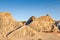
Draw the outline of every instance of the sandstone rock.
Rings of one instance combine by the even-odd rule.
[[[23,28],[18,29],[10,34],[10,35],[7,36],[8,39],[13,40],[22,40],[24,37],[28,37],[26,36],[33,37],[34,36],[36,32],[31,28],[30,27],[25,25],[26,26],[21,27]],[[22,38],[22,39],[21,39],[21,38]]]
[[[24,26],[26,23],[26,21],[22,21],[19,23],[22,23]]]
[[[32,21],[29,25],[31,28],[39,32],[46,31],[50,32],[52,28],[54,29],[55,27],[56,30],[57,28],[56,29],[55,26],[54,27],[54,28],[52,27],[52,25],[56,22],[49,16],[42,16],[38,18],[35,19],[37,20]],[[29,20],[31,20],[30,18]]]
[[[2,36],[3,37],[7,36],[5,35],[7,34],[11,31],[17,28],[18,27],[24,25],[22,23],[18,22],[15,20],[13,18],[11,14],[7,12],[0,12],[0,33]]]
[[[55,26],[57,26],[60,31],[60,20],[55,22]]]
[[[60,28],[56,26],[60,26],[60,22],[58,21],[59,22],[54,22],[56,21],[52,19],[49,15],[45,16],[40,16],[42,17],[37,18],[33,16],[26,22],[27,21],[23,21],[19,22],[14,19],[13,19],[12,15],[8,12],[0,12],[0,40],[41,40],[39,39],[45,40],[49,40],[47,39],[52,40],[56,40],[54,39],[59,40],[60,38],[60,34],[56,34],[56,36],[54,32],[57,32],[60,30],[57,28]],[[54,33],[44,33],[46,32],[52,32]]]
[[[33,16],[31,17],[30,18],[26,23],[26,25],[30,24],[30,23],[36,19],[37,18]]]

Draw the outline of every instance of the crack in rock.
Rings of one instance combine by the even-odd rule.
[[[8,33],[7,33],[6,37],[15,31],[21,28],[23,26],[21,26],[17,28],[16,29],[11,31]]]

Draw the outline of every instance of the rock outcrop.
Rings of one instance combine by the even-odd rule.
[[[28,25],[37,18],[33,16],[31,17],[30,17],[28,21],[27,20],[26,25]]]
[[[60,20],[55,22],[55,26],[57,26],[60,31]]]
[[[8,12],[0,12],[0,40],[42,40],[39,38],[42,38],[44,40],[48,39],[47,40],[49,39],[49,37],[55,39],[57,38],[54,38],[53,36],[57,37],[55,36],[59,37],[59,38],[56,39],[59,39],[60,39],[60,38],[60,37],[60,36],[55,35],[54,32],[56,32],[56,33],[60,30],[57,28],[60,28],[56,26],[60,26],[59,24],[60,22],[59,21],[57,22],[51,18],[51,17],[47,15],[48,16],[42,16],[38,18],[34,17],[35,16],[30,17],[30,18],[27,22],[25,21],[19,22],[13,19],[12,15]],[[53,32],[53,34],[47,34],[44,32]],[[48,36],[46,37],[44,36]],[[47,35],[45,35],[45,34],[46,34]]]
[[[33,37],[36,33],[36,31],[35,31],[31,28],[30,27],[25,25],[26,26],[24,26],[21,28],[15,31],[6,37],[11,40],[19,40],[21,39],[21,40],[25,37]],[[15,38],[16,38],[17,39],[15,39]],[[25,40],[26,40],[26,39],[25,38]]]
[[[49,16],[42,16],[38,18],[35,18],[35,20],[32,19],[32,17],[27,21],[28,23],[30,19],[30,21],[33,20],[29,25],[32,29],[37,31],[40,32],[49,32],[54,31],[52,30],[58,31],[58,28],[54,25],[55,21]]]
[[[23,26],[23,24],[19,22],[18,22],[15,20],[13,18],[11,14],[7,12],[0,12],[0,33],[4,38],[6,35],[7,34],[11,31],[15,29],[20,26]]]

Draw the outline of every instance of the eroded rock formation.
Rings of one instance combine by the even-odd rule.
[[[17,28],[18,27],[24,25],[22,23],[18,22],[15,20],[13,18],[11,14],[7,12],[0,12],[0,33],[4,38],[6,35],[7,34],[11,31]]]
[[[36,19],[37,18],[33,16],[31,17],[30,18],[26,23],[26,25],[30,24],[30,23]]]
[[[55,22],[55,26],[57,26],[60,31],[60,20]]]
[[[39,38],[38,40],[40,40],[40,38],[43,38],[43,39],[45,38],[45,34],[41,32],[53,32],[54,33],[54,32],[58,32],[59,30],[57,26],[59,24],[59,22],[58,23],[54,20],[48,15],[47,16],[41,16],[42,17],[37,18],[33,16],[29,18],[29,20],[28,21],[22,21],[22,22],[19,22],[14,19],[13,19],[12,15],[9,12],[0,12],[0,40],[34,40],[35,39],[35,40],[37,40],[37,38]],[[49,36],[50,34],[48,35],[46,33],[47,37],[46,37],[47,38],[47,37],[50,37],[50,36]],[[56,34],[53,34],[53,35],[51,34],[51,37]],[[42,33],[42,35],[40,33]],[[55,36],[56,37],[57,35]],[[31,38],[34,38],[34,39]],[[58,36],[59,37],[59,36]],[[53,37],[54,38],[54,37]],[[36,39],[35,38],[36,38]],[[57,38],[58,39],[58,38]]]
[[[49,16],[42,16],[38,18],[37,18],[29,24],[30,27],[35,30],[39,32],[46,32],[44,31],[50,32],[56,30],[54,31],[58,31],[58,28],[54,25],[55,21]],[[33,20],[31,18],[28,20]]]

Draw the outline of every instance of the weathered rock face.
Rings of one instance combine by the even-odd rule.
[[[26,23],[27,26],[29,24],[36,19],[36,17],[32,16]]]
[[[59,29],[55,26],[52,27],[53,24],[54,26],[55,21],[49,16],[42,16],[38,18],[37,18],[29,24],[30,27],[35,30],[40,32],[45,31],[49,31],[47,32],[53,31],[53,29],[57,30]],[[30,20],[31,20],[31,19],[30,18]]]
[[[60,20],[58,21],[56,21],[55,24],[58,28],[60,31]]]
[[[23,25],[23,24],[18,22],[13,19],[10,13],[6,12],[0,12],[0,33],[4,38],[6,35],[7,34],[11,31],[18,27]]]
[[[55,40],[55,39],[57,40],[58,39],[60,40],[60,35],[59,37],[60,33],[58,36],[57,35],[55,35],[54,33],[52,34],[48,34],[44,32],[58,32],[56,31],[58,31],[58,27],[56,27],[55,23],[56,23],[51,17],[47,15],[48,16],[42,16],[38,18],[37,18],[33,16],[26,22],[26,21],[21,22],[17,22],[17,21],[13,19],[11,14],[7,12],[0,12],[0,40],[40,40],[41,37],[43,40],[47,40],[45,39],[49,40],[47,39],[51,38],[49,39],[54,38],[52,40],[54,39]],[[57,26],[59,24],[58,22]],[[57,39],[56,38],[56,37],[57,36],[57,38]],[[46,36],[48,37],[45,37]],[[54,37],[53,38],[53,36],[54,36]]]
[[[26,26],[24,26],[21,28],[15,31],[6,37],[9,39],[12,40],[23,40],[24,37],[33,37],[36,33],[33,29],[28,26],[24,25]],[[26,38],[25,40],[27,40]]]

